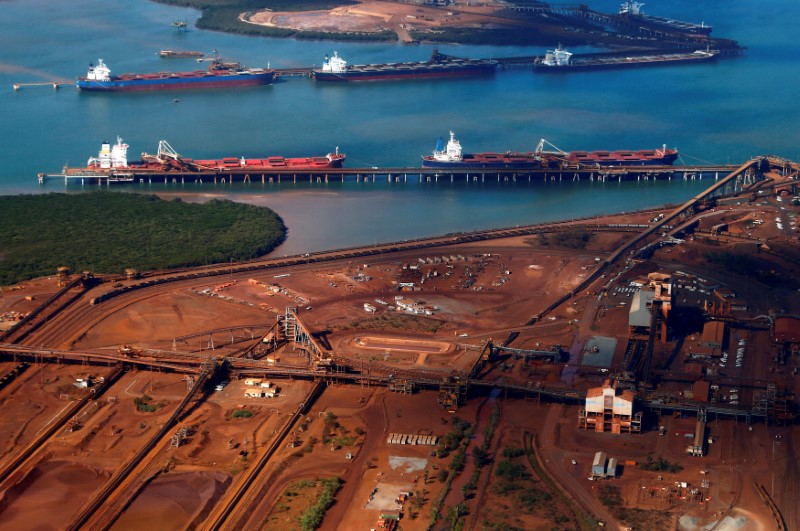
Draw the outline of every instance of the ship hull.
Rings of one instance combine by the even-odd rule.
[[[241,159],[234,158],[209,160],[180,159],[184,166],[193,166],[196,171],[243,172],[251,172],[285,170],[296,170],[300,171],[311,170],[321,170],[333,168],[342,168],[346,157],[342,153],[325,157],[290,158],[278,157],[272,157],[265,159],[245,159],[243,165]],[[179,167],[176,171],[183,171]]]
[[[138,76],[113,78],[108,81],[97,81],[84,78],[79,79],[76,84],[77,88],[84,91],[121,92],[139,92],[169,90],[183,90],[188,89],[242,87],[266,85],[272,83],[274,79],[274,71],[265,71],[256,73],[246,73],[225,75],[201,74],[193,76],[179,75],[169,75],[154,77]]]
[[[374,67],[376,68],[356,67],[342,73],[314,71],[314,78],[319,81],[345,82],[414,79],[463,77],[492,75],[496,70],[496,66],[492,63],[465,66],[461,65],[430,65],[424,64],[403,69]]]
[[[572,165],[595,166],[671,166],[677,159],[679,153],[675,150],[671,149],[664,152],[647,151],[589,152],[571,152],[566,155],[544,155],[555,160],[560,160]]]

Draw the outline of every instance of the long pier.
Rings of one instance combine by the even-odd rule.
[[[707,178],[719,179],[736,169],[738,165],[644,166],[606,166],[578,165],[555,168],[512,169],[496,168],[456,168],[452,169],[409,167],[386,167],[338,168],[298,170],[284,169],[255,170],[244,168],[228,168],[206,171],[138,171],[134,168],[123,168],[111,171],[90,171],[80,172],[66,170],[61,173],[42,173],[38,175],[39,185],[54,180],[63,180],[65,187],[71,183],[85,184],[164,183],[230,183],[234,182],[253,183],[320,183],[353,181],[358,182],[417,182],[424,183],[455,182],[532,182],[581,181],[614,182],[652,180],[691,180]]]
[[[67,82],[59,81],[49,81],[45,82],[33,82],[13,83],[13,90],[17,91],[24,87],[51,86],[54,90],[58,90],[62,86],[75,86],[75,82],[71,81]]]

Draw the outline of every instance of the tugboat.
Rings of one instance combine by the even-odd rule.
[[[163,58],[201,58],[205,55],[203,52],[195,51],[179,51],[163,49],[156,54]]]
[[[450,130],[450,138],[445,148],[442,137],[438,138],[436,147],[431,155],[422,157],[422,168],[464,168],[499,169],[503,168],[512,169],[529,169],[541,167],[541,159],[537,153],[530,152],[526,153],[515,152],[497,153],[463,153],[460,142],[455,138],[455,133]]]

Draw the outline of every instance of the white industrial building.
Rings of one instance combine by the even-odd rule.
[[[628,389],[620,392],[607,379],[602,387],[588,389],[584,409],[579,410],[579,427],[583,429],[592,430],[599,432],[624,433],[640,433],[642,412],[634,413],[633,409],[634,403],[634,393]]]

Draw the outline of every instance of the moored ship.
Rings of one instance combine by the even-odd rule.
[[[321,68],[312,70],[313,77],[319,81],[359,81],[424,78],[441,78],[467,76],[491,75],[497,70],[497,62],[490,60],[476,60],[459,58],[439,53],[438,50],[434,50],[431,59],[425,62],[409,62],[380,64],[350,65],[335,52],[331,57],[326,56]]]
[[[221,177],[236,175],[246,175],[285,170],[308,171],[341,168],[347,156],[337,149],[324,156],[289,158],[281,156],[270,156],[261,158],[229,157],[218,159],[195,159],[183,157],[179,154],[164,140],[160,141],[157,154],[152,155],[143,152],[139,161],[128,161],[127,151],[130,147],[118,136],[117,141],[113,146],[108,142],[103,142],[97,156],[89,158],[85,166],[80,168],[72,168],[65,166],[60,174],[39,174],[39,181],[43,183],[45,178],[60,177],[66,180],[78,178],[93,181],[116,182],[130,182],[138,178],[157,177],[166,179],[171,176],[202,175]]]
[[[455,137],[454,131],[450,131],[450,139],[445,147],[441,136],[438,140],[432,155],[422,156],[422,168],[445,168],[508,169],[529,169],[541,167],[541,157],[536,153],[507,152],[503,153],[463,153],[460,142]]]
[[[591,54],[576,56],[559,45],[556,49],[546,51],[545,57],[534,62],[534,71],[541,72],[580,71],[601,69],[652,66],[662,66],[679,64],[708,62],[717,58],[720,52],[716,50],[697,50],[690,52],[653,52],[621,55],[611,54]]]
[[[274,69],[244,68],[238,63],[223,63],[217,60],[212,61],[207,70],[187,72],[165,72],[138,74],[123,74],[112,77],[110,68],[100,58],[97,65],[90,64],[86,77],[79,78],[76,83],[78,89],[86,91],[147,91],[162,90],[254,86],[270,84],[274,79]]]

